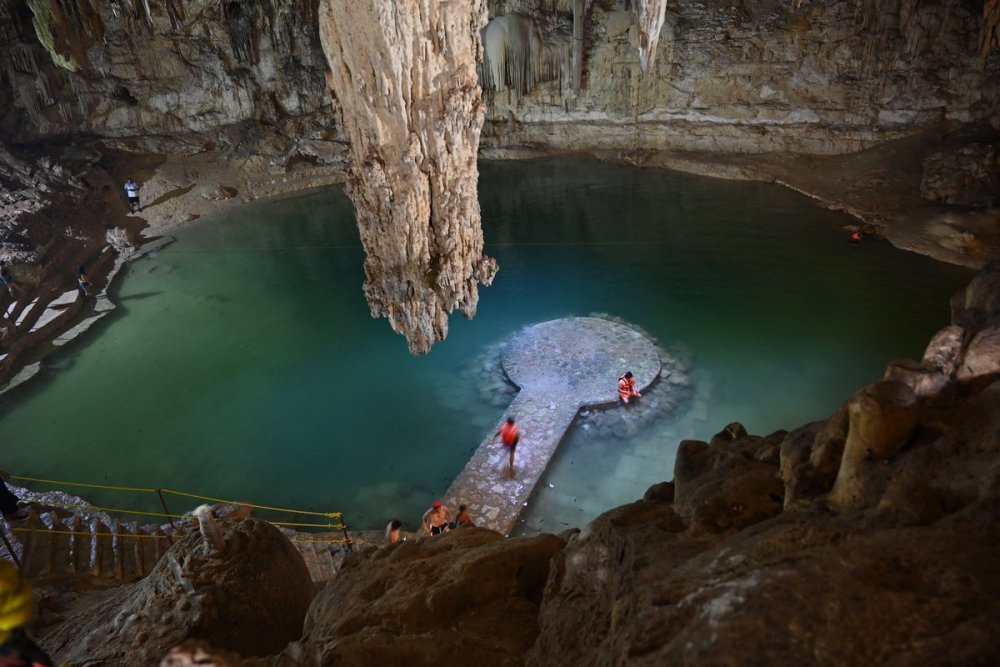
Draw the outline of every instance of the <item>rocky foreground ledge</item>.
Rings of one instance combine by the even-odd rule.
[[[397,664],[422,665],[834,665],[997,664],[1000,660],[1000,387],[1000,263],[992,263],[952,300],[953,323],[934,336],[921,362],[892,362],[883,380],[865,386],[827,420],[764,436],[749,435],[740,424],[730,424],[709,442],[685,441],[678,452],[673,481],[652,486],[639,501],[607,512],[580,531],[511,540],[484,529],[461,529],[443,536],[366,549],[348,558],[338,576],[315,595],[285,535],[251,518],[222,519],[226,546],[219,551],[194,534],[174,545],[145,579],[117,589],[76,595],[65,581],[61,595],[49,594],[31,634],[59,661],[90,665],[144,665],[165,654],[161,664],[272,667]]]

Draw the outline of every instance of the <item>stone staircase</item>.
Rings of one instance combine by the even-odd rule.
[[[30,580],[38,580],[80,575],[103,580],[110,585],[135,581],[147,575],[171,545],[172,528],[120,521],[103,513],[85,512],[39,507],[31,510],[29,519],[13,526],[5,524],[3,528],[21,563],[26,577]]]
[[[33,581],[76,576],[85,576],[102,585],[116,585],[136,581],[147,575],[172,544],[173,528],[169,525],[162,526],[123,521],[102,512],[36,506],[31,509],[29,519],[12,526],[0,521],[3,531],[13,547],[27,578]],[[341,533],[301,533],[281,528],[302,556],[314,585],[323,585],[337,574],[347,553],[343,544],[330,544],[319,541],[325,539],[338,540],[343,538]],[[5,547],[0,547],[0,557],[9,558]]]

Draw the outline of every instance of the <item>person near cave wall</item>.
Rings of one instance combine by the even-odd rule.
[[[124,188],[126,193],[131,213],[141,212],[141,208],[139,196],[140,185],[130,178],[128,178],[124,184]]]

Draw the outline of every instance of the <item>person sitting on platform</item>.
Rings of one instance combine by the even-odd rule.
[[[637,391],[635,382],[632,372],[628,371],[623,375],[619,377],[618,384],[619,405],[627,405],[642,395]]]

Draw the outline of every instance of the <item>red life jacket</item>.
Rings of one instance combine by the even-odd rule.
[[[627,378],[623,375],[619,379],[618,393],[620,398],[627,399],[635,395],[636,395],[635,382],[634,378]]]
[[[516,424],[512,424],[508,422],[504,422],[500,429],[501,442],[508,447],[517,444],[519,437],[519,428]]]

